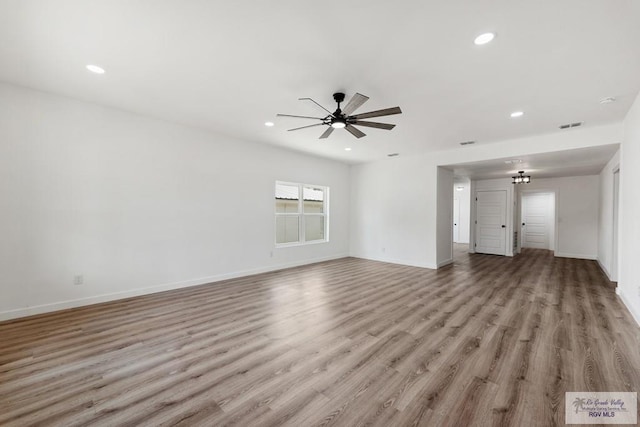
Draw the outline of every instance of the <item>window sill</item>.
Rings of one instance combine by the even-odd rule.
[[[317,241],[303,242],[297,242],[289,243],[275,244],[275,249],[284,248],[306,246],[320,244],[329,242],[329,240],[315,240]]]

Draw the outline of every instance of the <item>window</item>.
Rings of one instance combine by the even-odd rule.
[[[275,217],[276,237],[275,241],[277,245],[289,245],[322,242],[328,241],[328,197],[329,189],[326,187],[294,183],[276,182],[275,189]]]

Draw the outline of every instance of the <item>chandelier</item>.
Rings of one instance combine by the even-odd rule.
[[[530,183],[531,179],[529,175],[524,175],[524,171],[518,171],[519,175],[515,176],[512,177],[513,181],[512,184],[517,184]]]

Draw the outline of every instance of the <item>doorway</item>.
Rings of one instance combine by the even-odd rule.
[[[471,205],[471,198],[470,181],[464,177],[454,177],[453,192],[453,223],[452,237],[453,243],[453,258],[458,262],[462,262],[468,257],[469,249]]]
[[[551,192],[523,192],[521,200],[521,247],[526,248],[532,248],[550,250],[555,250],[555,194]]]

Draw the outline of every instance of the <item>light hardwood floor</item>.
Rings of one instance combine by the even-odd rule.
[[[457,250],[455,265],[436,271],[350,258],[1,323],[0,324],[0,426],[46,425],[236,425],[243,426],[310,425],[453,426],[480,425],[547,426],[564,424],[564,391],[640,391],[640,331],[594,261],[555,258],[546,250],[529,250],[515,258],[468,254]]]

